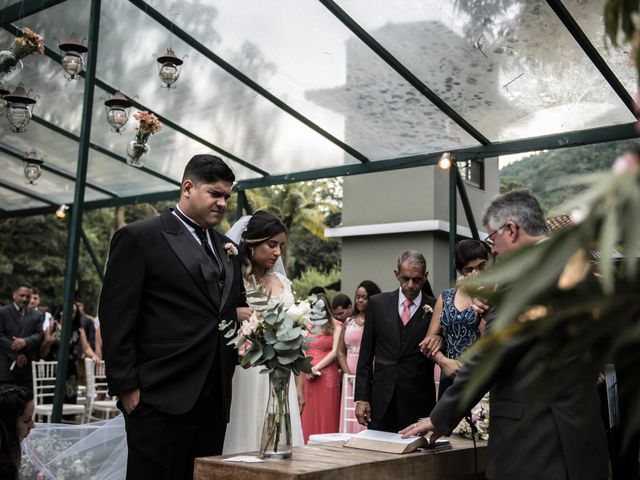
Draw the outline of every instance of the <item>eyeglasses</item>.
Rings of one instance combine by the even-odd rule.
[[[494,237],[499,234],[502,234],[502,230],[506,227],[509,222],[510,221],[507,221],[501,226],[497,229],[491,234],[486,237],[483,241],[483,242],[491,248],[495,246],[495,241],[493,237]],[[516,230],[516,231],[520,228],[518,225],[514,223]]]

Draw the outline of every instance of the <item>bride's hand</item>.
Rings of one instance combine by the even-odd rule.
[[[240,307],[236,309],[237,313],[237,319],[239,323],[250,318],[253,312],[253,309],[249,307]]]

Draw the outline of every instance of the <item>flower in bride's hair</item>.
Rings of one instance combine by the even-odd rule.
[[[244,343],[243,343],[239,346],[237,350],[240,357],[242,357],[252,348],[253,344],[250,340],[246,339],[245,339]]]

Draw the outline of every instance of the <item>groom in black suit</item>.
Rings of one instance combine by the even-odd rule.
[[[375,430],[396,432],[408,422],[414,422],[419,418],[428,416],[435,402],[434,368],[432,362],[421,354],[419,344],[427,332],[435,299],[422,293],[422,289],[427,277],[426,260],[418,251],[408,250],[400,256],[395,274],[400,286],[398,290],[371,296],[366,310],[364,330],[360,348],[355,387],[356,417],[359,423]]]
[[[236,307],[245,305],[240,263],[229,245],[230,240],[213,229],[225,212],[235,178],[233,173],[220,158],[210,155],[196,155],[189,162],[184,171],[179,202],[174,210],[169,210],[157,217],[133,223],[119,230],[113,237],[100,302],[99,313],[110,394],[119,396],[127,430],[128,452],[127,479],[192,479],[194,458],[221,454],[231,400],[231,382],[237,356],[217,328],[221,320],[236,320]]]

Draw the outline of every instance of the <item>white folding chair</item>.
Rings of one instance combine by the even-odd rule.
[[[343,421],[341,426],[340,433],[349,433],[348,427],[349,423],[357,423],[357,420],[355,416],[354,391],[355,387],[355,381],[356,375],[350,374],[343,374],[342,391],[342,398],[341,403],[343,410],[342,415]]]
[[[108,396],[108,388],[106,379],[105,362],[103,361],[94,362],[92,358],[85,358],[85,362],[87,383],[87,421],[108,419],[120,413],[116,405],[117,400],[113,399]],[[94,415],[101,412],[101,417]]]
[[[51,423],[52,412],[53,408],[53,399],[55,391],[57,361],[34,361],[32,366],[34,401],[35,408],[34,415],[36,418],[41,417],[45,418],[46,423]],[[62,407],[62,415],[73,415],[81,417],[81,422],[85,421],[85,406],[81,405],[64,403]],[[48,400],[51,403],[44,403]]]

